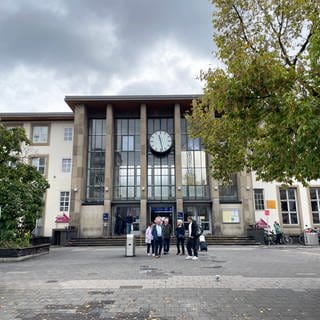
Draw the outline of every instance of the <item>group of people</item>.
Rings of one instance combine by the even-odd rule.
[[[123,234],[130,234],[133,228],[134,217],[133,216],[131,212],[129,212],[125,218],[125,221],[121,216],[119,212],[116,216],[115,225],[115,234],[119,235],[119,236]]]
[[[145,242],[147,246],[147,254],[150,255],[152,254],[155,258],[160,258],[163,250],[163,254],[165,255],[169,254],[172,229],[168,218],[164,218],[164,219],[159,216],[157,216],[154,221],[154,223],[150,223],[147,228],[145,234]],[[188,216],[188,227],[187,231],[184,225],[183,220],[177,220],[177,224],[175,230],[176,244],[177,250],[176,255],[185,255],[185,240],[187,240],[186,243],[187,253],[186,260],[198,260],[198,239],[200,235],[200,231],[197,223],[192,216]]]

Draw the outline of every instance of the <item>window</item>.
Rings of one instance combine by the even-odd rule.
[[[309,189],[310,195],[311,207],[313,222],[315,224],[319,224],[320,222],[320,188],[311,188]]]
[[[122,136],[122,151],[134,151],[134,136],[132,135],[130,136]]]
[[[35,143],[43,144],[44,143],[48,143],[48,134],[49,130],[48,126],[33,126],[32,131],[32,142]]]
[[[140,119],[131,119],[124,118],[115,120],[115,152],[114,157],[115,161],[114,188],[114,198],[118,200],[136,200],[140,199],[140,176],[141,172],[140,165]]]
[[[68,212],[69,210],[70,194],[68,191],[63,191],[61,192],[60,193],[60,212]]]
[[[62,159],[62,172],[69,173],[67,172],[71,172],[71,159]]]
[[[183,198],[187,200],[200,199],[209,199],[209,184],[207,174],[207,163],[206,154],[199,138],[192,139],[188,134],[187,127],[187,123],[186,119],[182,118],[181,121],[181,151],[182,173],[182,186]]]
[[[254,189],[254,198],[255,210],[263,210],[265,209],[264,200],[264,194],[263,189]]]
[[[219,185],[219,196],[220,202],[229,203],[235,202],[239,201],[238,194],[238,190],[237,175],[235,174],[233,175],[232,175],[230,179],[230,183],[226,185]]]
[[[31,160],[31,165],[33,166],[44,175],[46,171],[46,158],[44,157],[32,157]]]
[[[148,153],[147,157],[148,165],[147,173],[148,177],[148,200],[173,200],[175,197],[175,162],[174,145],[168,153],[164,154],[160,156],[153,153],[150,147],[148,149]],[[173,138],[174,134],[174,123],[173,118],[148,118],[148,141],[151,135],[156,131],[161,130],[168,132]]]
[[[106,119],[90,119],[89,122],[88,147],[88,153],[87,176],[87,184],[86,200],[89,202],[103,202],[104,196],[104,184],[105,168],[106,128]]]
[[[73,129],[71,128],[64,128],[64,141],[72,141]]]
[[[280,200],[281,210],[282,220],[283,224],[291,225],[292,224],[298,224],[298,216],[296,200],[296,190],[295,188],[291,188],[285,189],[280,188],[279,190],[280,194]]]

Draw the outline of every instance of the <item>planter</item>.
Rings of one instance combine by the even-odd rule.
[[[49,242],[45,244],[33,245],[33,246],[21,248],[0,248],[0,262],[5,262],[20,261],[24,260],[44,254],[50,253],[49,252],[50,246]]]

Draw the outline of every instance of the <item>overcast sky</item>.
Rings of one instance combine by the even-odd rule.
[[[213,28],[211,22],[213,7],[209,0],[0,0],[0,112],[47,112],[70,111],[63,98],[68,95],[188,94],[201,93],[203,84],[197,79],[201,69],[206,70],[211,66],[215,66],[214,45],[212,40]]]

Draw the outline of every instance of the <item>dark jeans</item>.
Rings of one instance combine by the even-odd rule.
[[[170,238],[164,238],[163,243],[164,249],[164,253],[169,253],[170,243]]]
[[[158,239],[153,241],[155,242],[155,256],[159,256],[161,255],[162,247],[163,240],[162,237],[158,237]]]
[[[182,254],[185,254],[184,239],[185,238],[177,238],[177,245],[176,243],[177,249],[177,253],[181,253],[182,251]],[[181,251],[180,249],[181,246]]]
[[[193,250],[193,255],[197,257],[198,255],[198,239],[190,238],[188,238],[186,248],[187,246],[188,255],[191,256],[192,256],[192,252]]]

